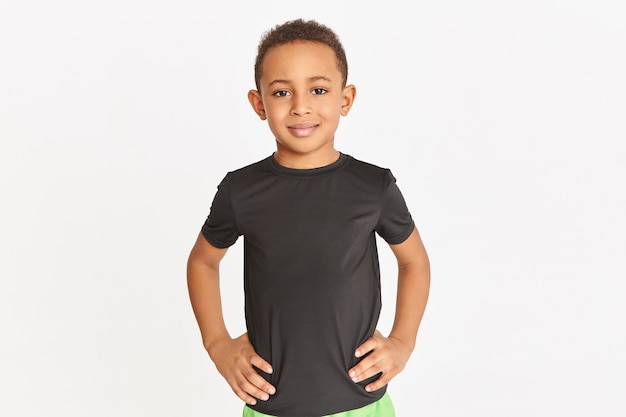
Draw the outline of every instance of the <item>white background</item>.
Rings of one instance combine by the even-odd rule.
[[[185,263],[219,182],[228,171],[268,156],[275,148],[268,127],[252,113],[245,95],[253,85],[253,62],[260,35],[274,25],[296,17],[314,18],[337,31],[347,51],[350,67],[349,81],[358,87],[357,100],[350,115],[343,119],[335,140],[338,150],[393,170],[420,230],[432,261],[432,292],[414,353],[405,371],[389,385],[399,416],[622,416],[626,414],[625,278],[626,214],[626,7],[622,1],[531,0],[523,1],[350,2],[337,0],[309,2],[107,1],[61,1],[1,1],[0,6],[0,386],[0,416],[180,417],[240,415],[241,405],[203,350],[186,292]],[[222,262],[226,320],[233,336],[243,332],[240,241]],[[380,245],[385,297],[380,329],[388,332],[393,312],[395,266],[388,247]]]

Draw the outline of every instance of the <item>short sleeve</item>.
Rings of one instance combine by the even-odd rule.
[[[219,185],[211,206],[210,212],[201,230],[203,235],[209,243],[218,248],[226,248],[232,246],[237,240],[240,233],[237,226],[236,217],[232,207],[230,194],[229,179],[228,174]]]
[[[396,180],[391,171],[387,170],[387,184],[382,203],[380,215],[376,228],[376,232],[389,244],[398,244],[403,242],[410,236],[414,229],[415,225],[402,194],[397,185]]]

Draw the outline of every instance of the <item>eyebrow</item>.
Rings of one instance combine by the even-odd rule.
[[[329,77],[325,76],[313,76],[308,79],[309,82],[314,82],[321,81],[332,82],[332,81]],[[275,79],[268,84],[268,88],[276,84],[289,84],[290,80],[279,79]]]

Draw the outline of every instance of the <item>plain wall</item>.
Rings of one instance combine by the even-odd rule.
[[[342,120],[336,139],[336,149],[394,171],[433,263],[431,296],[413,355],[406,368],[389,386],[399,416],[620,416],[626,413],[625,303],[626,195],[626,122],[626,7],[621,1],[527,1],[349,2],[345,1],[289,2],[124,1],[92,2],[63,0],[4,2],[0,6],[0,320],[0,415],[17,416],[49,415],[102,417],[238,416],[242,406],[204,352],[186,292],[185,263],[219,182],[228,171],[269,156],[275,146],[268,127],[252,113],[245,95],[253,85],[253,61],[262,32],[295,17],[314,18],[336,30],[346,48],[357,99],[350,115]],[[244,332],[241,239],[222,262],[226,323],[234,336]],[[393,315],[396,269],[390,250],[381,242],[384,305],[379,328],[388,333]]]

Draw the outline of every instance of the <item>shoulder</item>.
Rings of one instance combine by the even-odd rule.
[[[246,182],[251,180],[258,179],[261,174],[269,172],[268,164],[268,160],[271,156],[258,161],[239,168],[233,170],[228,172],[222,181],[223,184],[228,183],[235,183]]]
[[[367,181],[372,181],[376,182],[381,181],[387,184],[396,180],[389,168],[384,167],[352,157],[353,156],[347,155],[350,159],[349,170],[357,175]]]
[[[351,159],[350,165],[354,169],[360,170],[367,173],[383,175],[387,174],[391,170],[389,168],[383,167],[379,165],[356,158],[350,155],[346,155]]]

